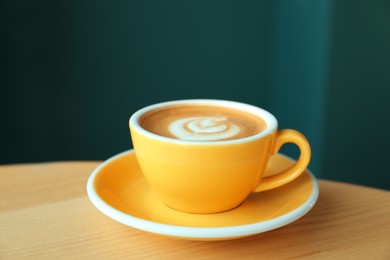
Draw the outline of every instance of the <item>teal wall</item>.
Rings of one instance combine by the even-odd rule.
[[[385,162],[390,139],[386,134],[389,130],[388,104],[390,80],[388,71],[390,67],[390,9],[388,1],[310,1],[306,0],[248,1],[63,1],[19,1],[4,2],[2,10],[5,27],[2,39],[1,110],[1,127],[0,164],[11,163],[69,160],[102,160],[131,147],[127,123],[129,116],[136,110],[146,105],[162,101],[186,98],[212,98],[236,100],[263,107],[278,116],[280,128],[295,128],[307,135],[313,147],[313,159],[310,166],[317,177],[332,179],[390,189],[387,166]],[[282,152],[297,158],[298,152],[294,146],[287,145]]]
[[[275,21],[273,42],[275,47],[272,61],[273,69],[271,89],[272,95],[273,112],[279,120],[280,128],[295,128],[306,134],[311,144],[312,150],[312,162],[309,168],[322,178],[324,139],[324,119],[326,106],[328,67],[330,60],[330,35],[332,11],[332,3],[328,1],[310,1],[302,0],[296,1],[280,0],[275,2]],[[299,150],[291,144],[281,151],[295,158],[299,156]]]
[[[388,162],[390,143],[390,41],[390,1],[383,0],[369,1],[358,0],[360,1],[334,1],[331,54],[327,93],[325,126],[325,141],[322,174],[329,178],[390,189],[390,172]]]

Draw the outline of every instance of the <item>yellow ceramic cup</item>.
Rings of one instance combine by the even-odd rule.
[[[182,100],[162,103],[146,107],[133,114],[129,121],[130,130],[137,160],[144,175],[151,187],[159,196],[166,205],[177,210],[192,213],[214,213],[226,211],[234,208],[241,204],[252,192],[258,192],[276,188],[293,180],[303,173],[310,162],[311,152],[310,146],[306,138],[300,133],[292,129],[277,130],[277,120],[272,114],[258,107],[232,101],[214,100]],[[176,106],[183,104],[200,104],[226,107],[247,112],[258,116],[266,122],[266,129],[258,134],[248,137],[234,140],[203,142],[186,141],[160,136],[143,129],[140,125],[140,118],[147,112],[168,106]],[[293,166],[271,177],[263,177],[268,161],[285,143],[295,143],[299,148],[301,153],[299,158]]]

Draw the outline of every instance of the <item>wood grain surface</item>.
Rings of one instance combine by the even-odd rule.
[[[320,197],[313,210],[297,221],[279,229],[242,239],[214,242],[186,241],[143,232],[113,221],[98,211],[90,202],[86,194],[86,183],[90,174],[100,162],[59,162],[0,166],[0,259],[181,259],[185,258],[196,259],[378,259],[390,259],[390,192],[381,190],[329,181],[320,180]]]

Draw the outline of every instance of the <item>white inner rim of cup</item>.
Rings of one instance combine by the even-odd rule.
[[[172,143],[184,144],[199,145],[212,145],[231,144],[247,142],[262,138],[274,132],[277,128],[278,124],[276,118],[272,114],[265,110],[255,106],[238,102],[221,100],[205,99],[192,99],[188,100],[181,100],[164,102],[148,106],[139,110],[132,115],[128,123],[137,131],[150,138]],[[212,141],[189,141],[167,137],[155,134],[144,129],[139,123],[142,116],[147,112],[165,107],[174,106],[178,105],[209,105],[228,108],[246,112],[256,116],[262,119],[266,122],[266,129],[259,133],[258,134],[243,138],[230,140]]]

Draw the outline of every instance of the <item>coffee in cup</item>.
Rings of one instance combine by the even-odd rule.
[[[193,213],[215,213],[233,209],[239,205],[253,192],[258,192],[278,187],[292,181],[304,171],[309,163],[311,153],[309,143],[303,135],[293,129],[277,130],[277,122],[274,116],[261,108],[233,101],[198,99],[200,100],[185,100],[166,102],[146,107],[134,113],[130,119],[129,124],[136,157],[142,171],[147,181],[153,189],[167,206],[181,211]],[[280,173],[270,177],[262,177],[270,157],[276,153],[284,143],[296,143],[300,149],[301,154],[297,162],[291,167]]]
[[[150,132],[165,137],[189,141],[218,141],[239,139],[255,135],[263,131],[266,127],[265,121],[255,115],[238,110],[208,105],[179,105],[164,107],[148,112],[140,118],[140,123],[141,127]]]

